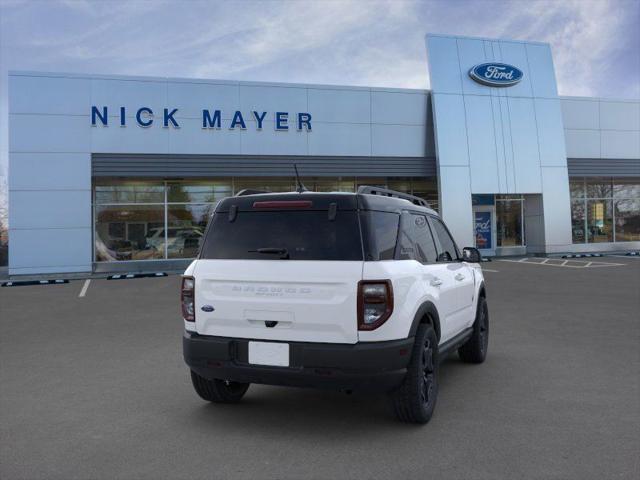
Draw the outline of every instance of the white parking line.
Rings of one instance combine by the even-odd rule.
[[[606,267],[611,266],[626,266],[626,264],[615,263],[601,262],[595,263],[597,262],[593,262],[593,264],[588,267],[591,268]]]
[[[500,259],[501,262],[523,263],[533,265],[551,266],[569,268],[594,268],[601,267],[624,266],[627,264],[597,261],[566,260],[547,258],[541,261],[537,258],[528,258],[526,257],[518,260],[504,259]],[[561,262],[563,263],[553,263],[552,260]]]
[[[83,297],[85,296],[91,280],[90,279],[86,279],[84,284],[78,296],[79,297]]]
[[[488,269],[482,268],[482,271],[485,272],[499,273],[499,271],[495,270]]]

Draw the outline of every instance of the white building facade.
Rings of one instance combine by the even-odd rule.
[[[477,246],[490,255],[638,250],[640,246],[640,99],[612,100],[558,96],[550,46],[541,43],[431,35],[426,38],[431,91],[419,90],[184,79],[22,72],[10,72],[9,95],[9,274],[28,274],[169,268],[186,264],[195,254],[211,207],[220,199],[245,188],[290,191],[293,187],[293,163],[297,164],[308,188],[320,191],[353,191],[360,185],[378,185],[422,196],[440,211],[460,246]]]

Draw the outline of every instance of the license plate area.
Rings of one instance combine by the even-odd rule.
[[[288,343],[261,342],[253,341],[248,341],[248,364],[272,366],[287,367],[290,365],[289,356],[290,347]]]

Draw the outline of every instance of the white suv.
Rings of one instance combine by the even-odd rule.
[[[195,390],[205,401],[233,403],[242,399],[250,383],[388,392],[399,420],[426,424],[434,410],[438,388],[438,362],[455,349],[464,362],[481,363],[486,357],[488,342],[488,309],[479,252],[474,248],[465,248],[461,254],[441,218],[420,198],[374,187],[361,187],[357,193],[258,193],[247,191],[219,202],[209,223],[198,258],[187,268],[182,281],[182,308],[185,330],[183,348]]]

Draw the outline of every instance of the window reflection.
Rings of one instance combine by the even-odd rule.
[[[171,203],[214,203],[224,198],[232,195],[232,186],[231,179],[226,179],[212,182],[202,183],[169,183],[167,186],[167,201]]]
[[[162,205],[155,206],[141,205],[131,205],[127,206],[96,206],[95,235],[95,251],[96,261],[143,260],[164,258],[164,238],[156,235],[158,229],[162,229],[164,224],[164,210]]]
[[[572,235],[573,243],[623,242],[628,241],[640,240],[640,234],[638,224],[640,216],[640,178],[635,177],[623,178],[613,178],[609,177],[593,178],[574,177],[570,179],[572,222]]]
[[[613,242],[613,233],[612,226],[613,222],[612,215],[612,200],[587,200],[587,231],[588,235],[587,240],[590,243]]]
[[[640,199],[640,179],[630,178],[626,179],[622,178],[615,178],[613,185],[613,194],[614,198],[622,199],[626,198],[633,199]]]
[[[209,214],[214,205],[208,204],[189,204],[187,205],[169,205],[168,210],[167,251],[168,258],[192,258],[196,256],[207,224]]]
[[[316,178],[310,179],[311,181],[304,179],[305,186],[310,190],[321,192],[355,192],[355,180],[353,177],[349,178],[344,178],[340,177],[338,178]]]
[[[615,231],[616,241],[640,241],[640,194],[636,199],[617,200],[615,203]]]
[[[95,185],[95,200],[96,204],[120,203],[160,203],[164,202],[164,184],[155,182],[126,182],[126,183]]]
[[[585,204],[584,200],[575,200],[571,202],[571,210],[572,232],[572,239],[573,243],[585,243]]]
[[[267,177],[252,178],[248,177],[238,177],[234,178],[235,190],[236,193],[242,190],[246,189],[273,192],[287,192],[294,191],[296,186],[294,176],[285,178],[279,177],[275,177],[271,178]]]
[[[570,178],[570,194],[572,199],[585,198],[585,181],[583,177],[577,178]]]
[[[587,198],[611,198],[613,190],[612,185],[612,179],[607,177],[608,178],[586,178],[586,194]]]
[[[287,177],[233,177],[178,181],[121,181],[109,179],[101,180],[94,185],[94,196],[95,260],[101,262],[174,258],[192,258],[197,254],[211,210],[218,201],[244,189],[261,190],[275,192],[288,192],[296,189],[294,175]],[[303,177],[304,184],[310,191],[335,191],[354,192],[358,185],[376,185],[412,194],[426,199],[433,208],[437,209],[437,184],[435,178],[335,177]]]

